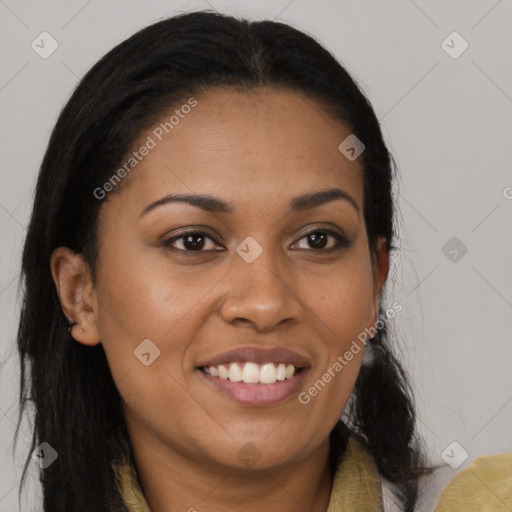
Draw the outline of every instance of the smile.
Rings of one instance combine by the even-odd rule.
[[[233,363],[203,367],[202,370],[213,377],[234,382],[242,382],[246,384],[273,384],[277,382],[292,378],[301,369],[291,364],[279,363],[274,363],[270,362],[262,364],[258,364],[253,362],[231,362]]]
[[[212,389],[242,406],[270,406],[279,404],[296,395],[303,387],[309,368],[297,368],[292,365],[269,363],[259,364],[248,362],[242,363],[236,362],[229,364],[197,368],[198,373]],[[244,382],[244,374],[246,379],[252,382]],[[262,382],[260,378],[268,383]],[[232,375],[234,380],[230,379]]]

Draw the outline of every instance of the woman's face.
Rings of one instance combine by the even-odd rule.
[[[385,254],[378,262],[373,275],[363,215],[363,175],[359,159],[350,162],[337,148],[351,130],[325,113],[316,102],[289,91],[261,89],[247,94],[218,89],[196,97],[197,103],[168,133],[157,124],[140,138],[135,150],[151,139],[156,143],[127,176],[122,188],[106,196],[100,213],[97,279],[88,329],[104,347],[114,379],[124,403],[126,419],[133,445],[165,460],[174,453],[202,463],[240,468],[252,465],[262,468],[297,462],[324,444],[349,399],[360,367],[362,350],[338,373],[307,401],[304,394],[327,372],[364,329],[375,325],[378,297],[388,268]],[[308,203],[296,199],[330,189],[342,190],[339,198]],[[171,195],[206,195],[215,201],[196,202],[160,201]],[[278,380],[274,383],[237,383],[237,362],[248,364],[245,379]],[[286,378],[286,365],[294,362],[302,368],[293,378]],[[215,375],[221,361],[233,382]],[[168,121],[174,110],[162,116],[161,123]],[[201,235],[185,236],[191,230],[201,231]],[[201,367],[211,364],[210,375]]]

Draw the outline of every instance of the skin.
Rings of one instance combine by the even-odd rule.
[[[123,400],[126,420],[145,497],[153,512],[187,511],[265,510],[326,512],[333,480],[328,468],[329,435],[351,395],[360,367],[363,350],[305,406],[294,396],[274,406],[242,407],[206,384],[196,368],[200,361],[239,346],[271,347],[284,346],[309,357],[313,363],[301,392],[310,387],[365,329],[376,325],[380,294],[388,273],[388,256],[381,238],[373,268],[363,215],[363,176],[359,159],[348,161],[337,147],[351,132],[347,126],[329,116],[317,102],[290,91],[263,88],[246,93],[215,89],[196,97],[198,105],[140,162],[115,193],[108,194],[100,211],[99,233],[100,247],[95,284],[82,257],[65,248],[55,249],[50,265],[64,312],[75,325],[71,333],[78,342],[92,346],[102,342],[115,381]],[[169,193],[210,194],[233,203],[236,213],[209,213],[183,202],[163,205],[139,217],[146,206]],[[290,198],[335,187],[342,189],[354,198],[360,213],[346,200],[337,199],[306,211],[290,211]],[[196,253],[181,239],[166,248],[161,241],[200,226],[211,239]],[[318,249],[305,234],[325,228],[346,234],[352,245],[328,252],[337,243],[330,235],[325,248]],[[148,337],[162,351],[150,366],[144,366],[132,352]],[[249,265],[234,250],[249,235],[263,248],[263,253]],[[250,442],[261,457],[248,468],[236,453]]]

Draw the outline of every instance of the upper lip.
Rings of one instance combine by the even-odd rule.
[[[308,358],[294,351],[283,347],[269,348],[266,349],[247,346],[249,347],[242,347],[230,350],[203,361],[197,367],[217,366],[234,362],[253,362],[259,364],[270,362],[289,364],[302,368],[311,366]]]

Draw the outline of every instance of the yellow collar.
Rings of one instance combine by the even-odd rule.
[[[346,450],[335,474],[329,505],[326,512],[342,512],[346,511],[371,512],[383,511],[383,507],[380,477],[372,457],[354,437],[350,436],[348,440]],[[131,512],[151,512],[143,495],[138,483],[133,466],[127,463],[115,466],[117,472],[120,491],[126,504]]]

